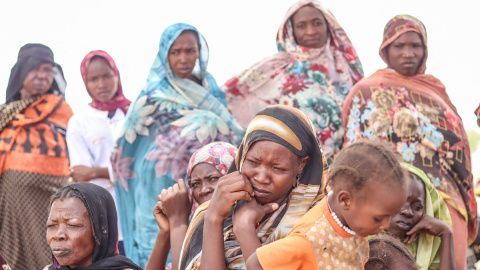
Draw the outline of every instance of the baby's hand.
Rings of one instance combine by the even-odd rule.
[[[242,200],[238,201],[235,207],[233,218],[233,228],[242,229],[240,228],[251,227],[255,228],[256,225],[261,222],[264,216],[278,209],[278,203],[272,203],[264,205],[259,204],[253,196],[252,199],[249,201]]]
[[[188,218],[190,214],[192,206],[192,199],[189,195],[188,190],[183,179],[179,179],[176,184],[171,187],[167,189],[162,190],[160,199],[162,203],[162,207],[163,212],[168,218],[169,222],[173,222],[172,227],[182,223],[188,224]]]
[[[168,218],[163,211],[163,206],[161,200],[161,195],[159,195],[157,199],[157,202],[154,208],[153,213],[156,221],[159,227],[161,232],[168,233],[170,228],[169,227],[169,223]]]
[[[407,236],[404,240],[404,242],[411,243],[413,242],[417,234],[425,233],[439,237],[449,234],[453,234],[452,230],[449,225],[442,221],[432,217],[428,215],[423,215],[419,222],[412,227],[407,233],[406,232]]]

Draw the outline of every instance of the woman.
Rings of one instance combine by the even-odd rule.
[[[391,218],[389,227],[387,233],[401,240],[405,245],[421,269],[426,270],[428,269],[451,270],[455,269],[452,224],[448,208],[444,201],[438,192],[423,171],[409,164],[401,163],[409,172],[408,183],[408,198],[398,213]]]
[[[363,77],[363,70],[355,50],[348,37],[333,15],[322,5],[317,0],[300,0],[290,8],[281,24],[277,34],[277,45],[279,53],[260,61],[225,83],[224,87],[227,98],[228,108],[238,120],[242,126],[246,126],[257,112],[272,104],[280,104],[292,106],[301,110],[312,120],[327,158],[331,159],[342,145],[344,132],[341,125],[340,112],[344,99],[353,85]]]
[[[78,182],[88,181],[103,187],[109,191],[115,200],[115,194],[114,187],[110,180],[110,175],[108,169],[110,165],[110,154],[115,142],[114,135],[114,131],[119,129],[131,102],[123,95],[118,68],[110,55],[103,51],[97,50],[89,52],[81,63],[81,72],[88,94],[92,97],[92,102],[85,107],[81,114],[74,115],[70,120],[66,139],[69,150],[70,163],[73,181]],[[119,229],[119,249],[121,254],[124,254],[123,249],[123,237]]]
[[[213,141],[224,141],[236,144],[238,138],[245,132],[235,121],[226,108],[224,95],[211,75],[207,73],[208,48],[204,38],[194,27],[186,24],[175,24],[168,27],[161,36],[160,49],[150,71],[146,86],[136,101],[128,111],[122,133],[112,157],[113,176],[116,181],[116,190],[126,255],[144,267],[152,250],[158,230],[155,220],[151,212],[161,191],[175,184],[177,179],[185,179],[185,171],[190,157],[196,149]]]
[[[256,232],[261,243],[266,244],[285,237],[302,215],[322,197],[320,187],[327,168],[326,160],[318,143],[312,123],[303,113],[293,107],[274,105],[258,113],[248,126],[247,131],[228,174],[220,179],[209,203],[202,204],[196,212],[187,232],[180,261],[180,269],[214,269],[218,268],[245,269],[245,261],[236,236],[232,209],[234,204],[241,200],[257,200],[259,210],[268,215],[258,225]]]
[[[68,166],[69,160],[65,140],[65,133],[69,119],[73,114],[71,108],[63,99],[66,83],[60,66],[54,62],[53,52],[47,46],[40,44],[26,44],[20,49],[17,62],[12,69],[6,93],[6,104],[0,106],[0,240],[5,244],[0,245],[0,251],[6,258],[13,269],[36,269],[40,265],[48,264],[49,250],[44,238],[44,228],[48,215],[47,211],[50,197],[60,188],[67,184],[70,173]]]
[[[46,239],[53,255],[53,264],[48,267],[49,270],[63,270],[74,269],[97,270],[116,269],[120,270],[127,269],[141,269],[128,258],[118,255],[117,243],[118,239],[117,215],[113,198],[107,190],[93,183],[80,182],[65,187],[53,194],[47,223]]]
[[[424,171],[446,202],[454,225],[454,244],[457,268],[464,269],[466,260],[467,240],[472,241],[477,233],[477,214],[472,182],[470,151],[467,136],[461,119],[449,98],[442,83],[432,75],[426,75],[427,43],[425,26],[417,19],[408,15],[398,15],[388,22],[384,32],[384,40],[380,48],[380,55],[389,68],[379,70],[369,77],[356,84],[347,97],[342,110],[342,120],[346,128],[345,143],[350,144],[361,138],[372,138],[377,137],[392,142],[405,161]]]

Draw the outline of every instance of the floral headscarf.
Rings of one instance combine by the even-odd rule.
[[[223,142],[213,142],[199,149],[194,153],[190,159],[187,169],[187,177],[189,182],[190,180],[192,171],[195,166],[201,163],[208,163],[212,165],[223,175],[225,175],[234,159],[237,151],[236,147],[229,143]]]
[[[119,71],[113,59],[109,54],[104,51],[100,50],[96,50],[88,53],[82,61],[81,64],[81,71],[82,77],[86,87],[89,94],[92,98],[91,106],[99,110],[106,111],[111,111],[115,110],[119,107],[126,115],[126,113],[131,102],[124,96],[120,79]],[[96,100],[87,87],[87,70],[92,58],[96,56],[99,56],[105,59],[114,72],[118,79],[118,89],[116,93],[111,100],[107,102],[103,102]]]

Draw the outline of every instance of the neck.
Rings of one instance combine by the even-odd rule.
[[[341,210],[341,208],[336,197],[333,196],[333,193],[332,196],[328,196],[327,198],[328,204],[332,212],[334,212],[341,222],[343,224],[346,226],[348,226],[348,225],[345,220]]]

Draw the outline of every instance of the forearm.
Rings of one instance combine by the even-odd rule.
[[[91,179],[96,178],[101,178],[110,179],[109,172],[107,167],[93,167],[93,176],[95,176]]]
[[[446,233],[442,234],[441,238],[440,255],[440,265],[439,270],[456,270],[455,255],[453,241],[453,232],[449,229]]]
[[[224,251],[223,226],[223,222],[217,218],[209,218],[207,212],[205,219],[203,232],[202,255],[200,269],[203,270],[226,270]]]
[[[145,267],[145,270],[154,270],[165,269],[166,263],[168,258],[168,254],[170,249],[170,232],[164,232],[160,231],[157,236],[157,238],[152,251]]]
[[[258,259],[256,252],[252,254],[246,262],[246,266],[248,270],[263,270],[263,269]]]
[[[170,240],[172,259],[172,269],[178,269],[180,255],[183,243],[187,230],[188,227],[187,222],[184,222],[180,224],[171,224],[170,227],[171,229]]]
[[[235,230],[235,226],[234,229],[235,235],[239,241],[242,252],[245,262],[249,259],[252,254],[255,254],[256,249],[260,247],[261,247],[261,243],[257,236],[256,231],[254,226],[240,226],[238,227],[242,227]]]

